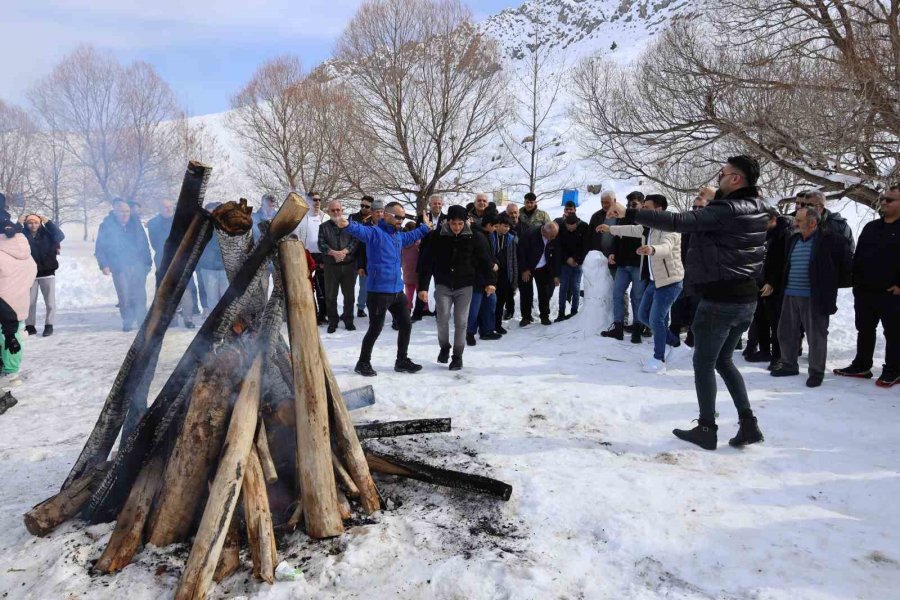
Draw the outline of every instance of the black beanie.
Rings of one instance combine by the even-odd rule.
[[[466,221],[468,218],[468,213],[464,206],[458,205],[452,205],[448,207],[447,218],[449,220],[461,220]]]

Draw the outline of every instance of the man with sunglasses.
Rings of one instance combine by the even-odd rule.
[[[319,230],[318,246],[322,255],[325,285],[325,291],[329,333],[336,331],[338,323],[337,299],[338,289],[340,289],[344,304],[341,319],[349,331],[355,330],[353,310],[353,303],[355,299],[355,284],[357,273],[356,252],[359,242],[344,229],[337,227],[337,220],[344,216],[341,201],[333,200],[327,203],[327,212],[330,219],[322,224]]]
[[[860,235],[853,262],[853,287],[856,328],[858,333],[856,357],[848,367],[833,370],[836,375],[860,378],[871,378],[878,322],[881,321],[885,337],[885,361],[881,375],[876,382],[877,386],[888,388],[900,382],[900,183],[894,183],[879,199],[882,217],[867,224]]]
[[[367,259],[367,305],[369,312],[369,326],[363,341],[359,359],[354,370],[358,374],[369,377],[378,375],[371,365],[371,356],[374,345],[382,330],[386,315],[389,311],[398,327],[398,346],[394,370],[398,372],[415,373],[421,370],[422,366],[411,361],[407,354],[412,325],[401,273],[401,251],[427,235],[431,229],[431,221],[427,214],[423,214],[423,223],[414,230],[407,232],[400,231],[406,216],[402,204],[398,202],[390,202],[384,208],[383,218],[372,227],[368,227],[340,216],[335,222],[338,227],[347,230],[350,235],[366,245]]]
[[[811,208],[815,210],[820,214],[823,231],[831,231],[845,238],[849,245],[851,253],[855,251],[855,242],[852,230],[849,224],[841,214],[829,211],[826,207],[826,198],[823,192],[815,189],[799,193],[795,205],[797,210],[804,208]]]

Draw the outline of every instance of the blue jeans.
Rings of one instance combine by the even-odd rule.
[[[469,314],[467,328],[467,333],[474,335],[478,331],[481,335],[494,332],[495,328],[496,294],[488,296],[482,291],[473,291],[469,310]]]
[[[582,276],[582,267],[579,265],[574,267],[564,264],[561,267],[560,277],[559,298],[559,314],[565,313],[566,302],[571,302],[571,308],[572,312],[577,312],[579,307]]]
[[[646,283],[640,278],[640,266],[617,266],[614,282],[613,303],[614,321],[624,323],[625,313],[624,296],[630,282],[631,284],[631,291],[630,296],[632,308],[632,314],[637,321],[638,309],[641,302]]]
[[[668,320],[670,308],[678,297],[682,288],[682,282],[676,282],[660,288],[656,287],[655,282],[650,281],[644,291],[638,312],[638,320],[651,328],[653,334],[654,348],[654,358],[661,361],[665,360],[665,349],[667,344],[674,345],[677,338],[668,328]]]
[[[359,290],[357,300],[357,306],[358,310],[362,310],[366,307],[367,295],[367,275],[358,275],[359,285]]]
[[[695,314],[692,327],[695,343],[693,359],[695,386],[698,399],[700,419],[710,422],[715,422],[717,386],[715,375],[717,371],[723,379],[739,414],[751,408],[743,378],[731,358],[738,342],[743,334],[749,327],[756,308],[756,302],[741,304],[708,301],[704,299],[700,303]]]

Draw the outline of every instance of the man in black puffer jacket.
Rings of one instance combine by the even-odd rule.
[[[701,297],[693,323],[695,343],[693,363],[700,414],[697,427],[690,430],[673,430],[677,437],[710,450],[717,447],[717,426],[715,422],[716,370],[725,381],[740,417],[740,430],[728,443],[737,447],[764,440],[750,406],[743,378],[733,362],[732,355],[741,337],[750,325],[755,309],[763,265],[768,217],[756,186],[760,171],[758,163],[754,158],[742,155],[728,158],[718,174],[719,189],[716,197],[703,209],[682,213],[629,209],[628,214],[620,204],[613,211],[652,229],[692,234],[685,268],[687,285],[693,285]]]
[[[30,245],[32,257],[37,265],[37,276],[31,288],[29,310],[26,320],[25,331],[30,335],[36,334],[37,306],[38,292],[43,296],[46,310],[45,324],[42,336],[46,337],[52,335],[55,316],[55,273],[59,266],[58,259],[60,244],[65,238],[64,233],[51,221],[36,214],[28,214],[24,220],[25,228],[24,233]]]
[[[450,370],[462,369],[462,356],[466,341],[467,324],[474,283],[478,280],[488,282],[483,291],[489,295],[494,293],[496,277],[490,247],[484,235],[473,230],[469,224],[466,209],[459,205],[453,205],[449,209],[445,220],[440,229],[432,232],[420,247],[419,270],[419,298],[427,304],[428,298],[427,285],[433,275],[435,283],[436,318],[440,350],[437,362],[446,363],[450,358],[451,347],[449,333],[449,324],[452,310],[454,325],[454,337]]]

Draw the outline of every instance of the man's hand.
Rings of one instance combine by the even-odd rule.
[[[429,229],[433,229],[434,226],[427,210],[423,210],[422,215],[422,221]]]
[[[613,266],[617,265],[616,264],[615,255],[611,254],[607,259],[608,265]]]
[[[107,276],[110,275],[111,271],[109,267],[105,267],[103,268],[102,269],[102,273]]]
[[[357,272],[358,272],[358,276],[364,277],[365,275],[366,277],[366,270],[362,268],[359,268]]]
[[[335,220],[335,224],[341,229],[342,229],[346,228],[349,224],[349,222],[346,217],[342,215],[336,219]]]
[[[655,250],[653,246],[647,245],[642,245],[637,249],[636,254],[644,256],[649,256],[655,254]]]
[[[494,263],[492,270],[493,272],[497,272],[499,269],[499,267],[497,263]]]
[[[526,283],[529,283],[531,279],[531,272],[526,270],[522,272],[522,281]]]
[[[626,207],[620,203],[616,202],[610,208],[607,212],[607,218],[623,218],[625,215]]]
[[[886,290],[894,295],[900,295],[900,285],[893,285]]]
[[[428,301],[428,292],[426,291],[419,291],[418,293],[418,297],[423,303],[427,303]]]
[[[330,250],[329,253],[337,262],[342,262],[346,259],[347,255],[347,250]]]
[[[767,297],[772,295],[774,291],[774,289],[772,285],[768,284],[764,284],[762,288],[761,289],[760,295],[763,297]]]
[[[492,285],[487,285],[484,289],[486,296],[490,296],[494,294],[496,290],[496,287]]]
[[[554,286],[557,287],[560,285],[560,281],[559,277],[554,277],[553,283],[554,281]]]
[[[611,227],[607,224],[601,224],[596,228],[596,232],[601,233],[609,233]]]
[[[575,267],[578,265],[577,264],[573,257],[570,257],[566,260],[566,264],[571,267]]]

